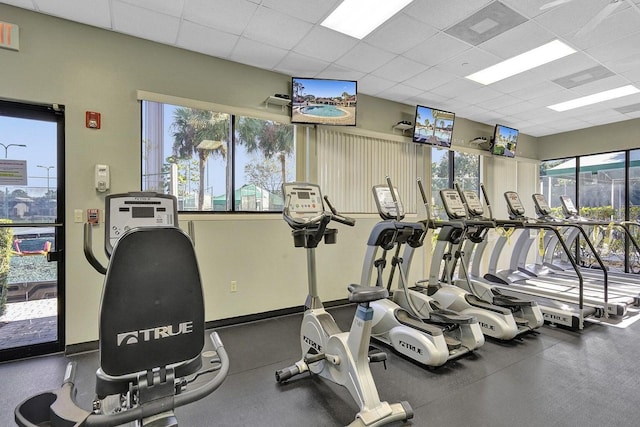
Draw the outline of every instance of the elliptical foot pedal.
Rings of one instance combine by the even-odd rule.
[[[462,346],[462,342],[452,337],[448,336],[445,334],[444,338],[446,343],[449,350],[449,351],[458,349]]]
[[[520,327],[521,326],[529,326],[529,321],[523,318],[514,316],[515,323]]]

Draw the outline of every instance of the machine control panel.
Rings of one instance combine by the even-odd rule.
[[[464,190],[463,193],[467,206],[469,213],[473,216],[482,216],[484,213],[484,209],[479,197],[477,193],[471,190]]]
[[[324,212],[324,208],[322,196],[319,185],[307,183],[295,183],[287,183],[283,184],[283,192],[285,199],[285,209],[289,217],[296,220],[300,220],[311,219],[320,215]]]
[[[443,189],[445,190],[440,190],[440,194],[445,210],[447,214],[450,219],[463,219],[467,217],[467,213],[459,193],[453,189]]]
[[[542,194],[537,193],[532,195],[533,200],[536,207],[536,211],[540,214],[539,215],[545,216],[551,214],[551,209],[546,199]]]
[[[573,202],[571,198],[567,196],[560,196],[560,198],[565,216],[576,216],[578,215],[578,211]]]
[[[393,187],[395,197],[397,204],[397,209],[389,185],[375,185],[372,189],[377,208],[380,215],[384,220],[389,220],[393,219],[398,220],[402,220],[405,215],[404,209],[401,201],[399,195],[397,188]]]
[[[105,247],[107,254],[111,254],[116,241],[130,228],[155,226],[170,227],[177,227],[177,201],[174,196],[162,194],[145,192],[132,192],[128,193],[108,195],[106,199],[105,232]]]
[[[524,207],[517,193],[513,191],[508,191],[504,193],[510,215],[518,217],[522,217],[525,213]]]

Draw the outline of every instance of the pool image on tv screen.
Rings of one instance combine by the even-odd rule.
[[[306,78],[294,78],[292,80],[291,123],[333,125],[356,126],[357,86],[357,81]]]
[[[450,147],[451,145],[455,115],[454,113],[418,105],[417,104],[413,137],[413,142],[428,144],[441,147]]]
[[[518,130],[499,124],[495,126],[493,143],[491,149],[492,154],[507,157],[515,157],[516,151],[517,140],[519,132]]]

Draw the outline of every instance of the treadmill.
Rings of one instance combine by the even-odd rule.
[[[610,296],[605,282],[600,289],[590,289],[584,286],[584,279],[580,270],[573,257],[567,256],[575,274],[573,278],[564,277],[536,276],[522,267],[522,260],[526,260],[532,244],[538,238],[540,230],[548,231],[555,235],[563,252],[570,254],[569,249],[557,228],[558,224],[539,220],[531,220],[525,216],[525,210],[517,193],[510,191],[505,193],[510,220],[519,222],[519,233],[513,247],[509,268],[500,270],[497,268],[499,259],[511,237],[502,234],[497,240],[489,260],[489,270],[483,277],[502,286],[504,294],[512,292],[519,296],[526,295],[536,298],[547,321],[551,323],[582,329],[584,319],[592,316],[596,317],[621,316],[625,314],[628,306],[633,303],[633,298],[621,296]],[[484,251],[486,247],[475,249]],[[481,257],[482,251],[475,255]]]
[[[550,208],[543,194],[534,194],[533,199],[539,219],[551,222],[556,222],[561,227],[563,237],[568,247],[572,247],[581,235],[588,247],[595,250],[594,243],[583,226],[615,226],[621,228],[634,246],[639,252],[637,243],[627,225],[614,222],[590,221],[577,216],[577,210],[569,197],[561,196],[564,214],[569,218],[564,220],[552,217]],[[634,299],[634,305],[640,305],[640,276],[633,273],[610,272],[597,252],[593,255],[598,264],[596,268],[581,268],[586,287],[601,287],[604,281],[607,281],[609,295],[627,296]],[[555,250],[558,241],[554,235],[548,237],[544,235],[544,255],[538,258],[536,265],[526,267],[531,270],[548,274],[567,275],[571,277],[575,277],[572,270],[567,268],[568,264],[566,256],[558,257]]]

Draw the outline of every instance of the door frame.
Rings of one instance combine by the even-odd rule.
[[[55,223],[19,223],[19,227],[29,226],[34,227],[53,227],[55,231],[55,246],[50,254],[57,264],[57,339],[53,341],[0,350],[0,362],[1,362],[59,352],[63,351],[65,347],[65,302],[66,298],[64,250],[65,244],[65,183],[64,179],[65,171],[65,106],[60,104],[46,104],[30,103],[12,100],[0,99],[0,115],[8,117],[37,120],[57,123],[56,132],[57,144],[56,151],[57,159],[56,163],[57,195],[56,218]]]

